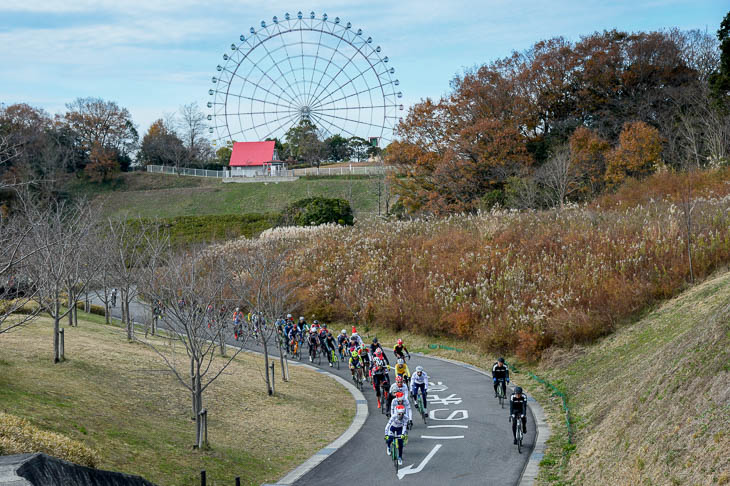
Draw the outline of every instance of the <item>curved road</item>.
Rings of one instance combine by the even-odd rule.
[[[412,373],[417,365],[423,366],[430,378],[428,401],[429,417],[428,425],[424,425],[420,416],[415,411],[408,443],[403,452],[404,463],[397,477],[386,451],[383,435],[386,419],[378,408],[375,393],[371,385],[362,391],[367,400],[369,415],[364,425],[352,439],[336,451],[322,450],[317,454],[329,454],[324,461],[296,481],[296,485],[348,484],[358,477],[363,484],[416,484],[420,486],[456,484],[471,485],[498,484],[517,485],[536,441],[534,416],[530,415],[522,455],[512,443],[511,426],[509,422],[508,402],[503,410],[494,396],[491,380],[480,373],[456,364],[419,355],[412,355],[412,359],[407,363]],[[351,374],[344,363],[339,370],[324,363],[317,368],[331,372],[349,380]],[[142,321],[148,313],[142,304],[134,302],[130,307],[134,321]],[[245,348],[261,352],[261,347],[247,343]],[[119,317],[121,312],[119,306],[112,309],[112,316]],[[277,351],[270,346],[270,353],[278,357]],[[389,359],[394,363],[392,352],[387,350]],[[236,344],[231,335],[230,344]],[[304,356],[302,362],[309,362]]]

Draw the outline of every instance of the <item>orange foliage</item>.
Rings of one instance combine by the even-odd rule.
[[[656,128],[652,127],[641,121],[625,123],[619,136],[619,145],[608,153],[607,158],[606,182],[610,185],[614,186],[619,184],[629,177],[641,178],[653,173],[662,165],[661,156],[663,140]]]
[[[89,179],[94,182],[102,182],[108,180],[113,175],[120,171],[120,166],[114,153],[95,144],[91,150],[90,161],[85,167],[84,172]]]

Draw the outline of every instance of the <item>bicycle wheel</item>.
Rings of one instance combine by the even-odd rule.
[[[391,444],[391,452],[393,463],[395,468],[396,476],[397,474],[399,469],[398,460],[398,440],[396,436]]]
[[[336,355],[334,351],[333,352],[333,357],[334,361],[336,364],[338,371],[340,368],[340,361],[341,361]]]
[[[522,428],[520,423],[518,423],[517,428],[518,428],[517,433],[517,441],[518,453],[522,454],[521,453],[523,437]]]

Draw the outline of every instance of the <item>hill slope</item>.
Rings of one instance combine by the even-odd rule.
[[[47,318],[40,318],[18,331],[0,335],[0,410],[9,412],[44,430],[59,433],[78,441],[98,452],[97,467],[140,475],[158,485],[198,485],[200,469],[207,469],[209,484],[233,484],[234,476],[241,476],[243,484],[254,485],[274,481],[335,438],[350,425],[354,411],[354,401],[347,390],[321,374],[291,366],[289,383],[276,380],[276,396],[269,399],[264,390],[262,372],[263,360],[257,356],[241,353],[204,395],[204,405],[209,411],[210,451],[192,451],[191,446],[195,439],[194,423],[190,419],[190,395],[176,380],[153,351],[139,342],[127,343],[123,328],[101,324],[103,318],[80,314],[79,326],[65,328],[67,361],[54,365],[51,358],[52,326]],[[9,452],[31,452],[37,450],[36,445],[20,438],[23,443]],[[3,437],[4,428],[0,422],[0,454],[7,443],[19,437]],[[161,338],[153,338],[160,347],[166,342]],[[42,436],[46,449],[51,441]]]
[[[693,484],[730,484],[730,273],[725,273],[691,289],[675,299],[668,302],[633,325],[622,329],[593,346],[577,351],[557,351],[543,363],[541,373],[567,392],[577,425],[576,448],[565,470],[558,474],[551,470],[545,475],[569,484]]]
[[[166,218],[179,216],[260,213],[268,213],[280,211],[290,203],[302,198],[320,196],[341,198],[350,200],[355,212],[376,212],[378,203],[376,180],[359,178],[350,180],[343,178],[302,178],[293,182],[265,183],[223,183],[219,180],[214,179],[135,172],[122,174],[116,180],[102,184],[96,184],[74,181],[65,188],[72,194],[105,199],[105,216],[123,215]]]

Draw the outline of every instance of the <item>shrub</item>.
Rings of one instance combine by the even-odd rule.
[[[343,199],[315,197],[298,200],[291,204],[285,209],[283,217],[285,223],[300,226],[314,226],[329,223],[335,223],[341,225],[352,225],[354,221],[353,213],[349,203]]]
[[[26,420],[0,411],[0,455],[42,452],[78,464],[95,468],[99,461],[99,456],[97,451],[77,441],[60,434],[40,429],[32,425]]]

